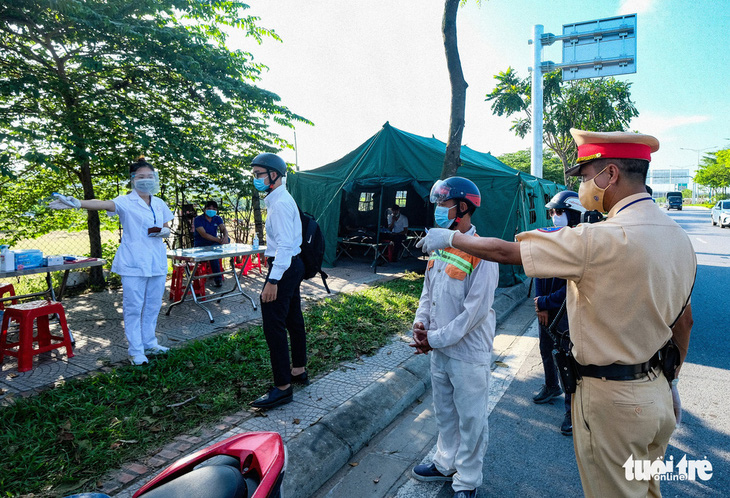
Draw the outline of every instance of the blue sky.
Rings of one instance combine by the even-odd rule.
[[[268,39],[260,46],[250,39],[232,36],[228,45],[252,52],[257,61],[270,66],[259,85],[278,94],[286,106],[314,122],[314,126],[297,125],[297,157],[300,168],[308,170],[338,159],[377,132],[385,121],[408,132],[445,140],[448,131],[450,92],[440,28],[443,6],[442,0],[362,0],[356,3],[337,0],[250,0],[248,13],[261,17],[260,24],[279,33],[284,43]],[[471,0],[458,13],[459,50],[468,87],[464,144],[497,155],[530,147],[530,136],[522,141],[509,131],[511,118],[495,117],[484,97],[495,85],[494,75],[511,65],[523,77],[532,65],[532,47],[528,45],[535,24],[543,24],[545,32],[561,33],[562,25],[627,14],[637,13],[637,73],[617,77],[632,82],[632,96],[641,115],[631,123],[631,129],[657,136],[662,147],[653,157],[652,168],[695,168],[698,152],[684,149],[730,148],[730,116],[728,47],[730,43],[730,3],[723,0],[684,0],[486,0],[479,6]],[[560,44],[543,49],[543,60],[561,61]],[[281,153],[288,162],[296,160],[293,150]],[[293,131],[282,129],[281,135],[293,143]]]

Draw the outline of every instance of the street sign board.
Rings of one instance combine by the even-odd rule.
[[[563,25],[563,33],[559,38],[563,44],[563,60],[560,66],[563,71],[563,80],[568,80],[636,73],[636,14],[609,18]]]

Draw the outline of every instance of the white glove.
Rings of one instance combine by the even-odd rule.
[[[159,232],[149,233],[148,236],[151,237],[163,238],[167,238],[171,235],[171,231],[169,227],[162,227],[160,231]]]
[[[682,417],[682,412],[680,396],[678,390],[677,385],[676,378],[672,383],[671,388],[673,407],[676,420],[676,426],[680,425]]]
[[[81,204],[79,200],[71,196],[66,196],[57,193],[53,193],[55,200],[51,201],[48,206],[53,209],[77,209],[81,208]]]
[[[441,228],[434,228],[429,230],[424,238],[417,242],[416,247],[421,248],[424,253],[428,253],[454,246],[450,245],[456,232],[457,231]]]

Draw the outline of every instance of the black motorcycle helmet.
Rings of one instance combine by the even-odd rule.
[[[572,227],[578,225],[581,219],[581,215],[587,211],[580,202],[578,194],[575,192],[566,190],[558,193],[554,196],[551,199],[545,206],[546,209],[553,210],[553,209],[565,211],[568,217],[568,226]]]
[[[269,187],[266,192],[270,192],[274,181],[271,177],[271,171],[275,171],[278,173],[280,178],[286,176],[287,167],[285,161],[275,154],[271,153],[260,153],[252,161],[251,166],[258,166],[266,169],[267,174],[269,181]]]
[[[275,154],[271,153],[259,153],[252,161],[250,165],[262,167],[268,170],[273,170],[277,172],[282,176],[286,176],[287,168],[285,161]]]

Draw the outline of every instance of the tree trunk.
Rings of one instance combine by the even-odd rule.
[[[442,30],[447,64],[452,92],[449,133],[441,178],[446,178],[455,175],[461,164],[460,153],[465,117],[466,90],[468,86],[464,78],[458,50],[457,41],[456,19],[460,0],[445,0],[445,5],[442,23]]]
[[[100,231],[100,221],[98,211],[91,210],[87,210],[87,224],[90,247],[90,253],[91,257],[98,258],[102,258],[102,247]],[[84,191],[84,199],[94,199],[94,192],[89,161],[88,159],[84,159],[81,163],[81,168],[79,173],[79,177]],[[105,283],[102,266],[90,267],[90,284],[95,287],[103,287]]]
[[[262,216],[260,204],[260,197],[259,192],[254,189],[252,196],[252,204],[254,219],[255,232],[258,236],[261,245],[265,244],[264,237]]]

